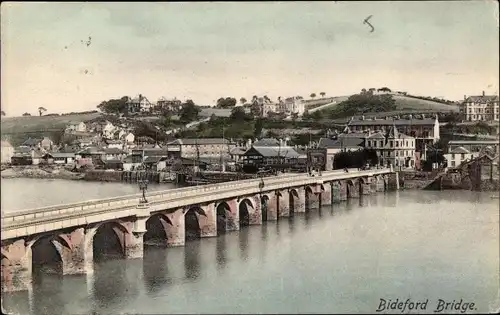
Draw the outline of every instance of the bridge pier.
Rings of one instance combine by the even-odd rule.
[[[305,188],[306,199],[306,211],[319,208],[320,200],[320,193],[318,193],[317,188],[314,186],[309,186]]]
[[[348,192],[347,185],[348,187],[347,181],[343,180],[341,180],[340,182],[339,180],[340,194],[340,201],[347,201],[348,197]]]
[[[7,292],[31,290],[32,288],[32,259],[31,250],[27,247],[24,239],[20,239],[8,245],[2,245],[1,277],[1,286],[2,292]]]
[[[379,192],[384,192],[386,189],[386,184],[383,176],[377,176],[375,177],[376,181],[376,191]]]
[[[297,213],[304,213],[306,210],[306,192],[304,187],[300,187],[296,189],[296,190],[298,194],[298,198],[294,199],[294,212]]]
[[[366,178],[364,179],[360,179],[360,191],[362,195],[370,195],[371,191],[371,189],[370,178]]]
[[[215,203],[211,203],[202,207],[205,213],[205,215],[200,214],[196,212],[200,229],[200,233],[201,237],[213,237],[217,236],[217,221],[216,214]]]
[[[167,245],[168,247],[185,246],[185,227],[184,212],[182,208],[174,210],[164,214],[169,219],[171,224],[166,224]]]
[[[236,231],[240,229],[239,218],[239,208],[240,206],[237,200],[238,199],[233,199],[225,202],[228,204],[229,208],[226,212],[226,223],[225,230],[228,231]]]
[[[279,217],[289,217],[290,213],[290,196],[288,190],[282,190],[278,192],[280,193],[278,205],[279,213]]]
[[[125,236],[125,257],[130,259],[137,258],[143,258],[144,239],[144,235],[146,232],[146,222],[149,216],[141,216],[136,219],[132,224],[131,233],[127,233]]]
[[[93,272],[93,238],[98,228],[93,228],[87,229],[80,227],[69,233],[65,234],[59,234],[58,238],[65,241],[64,244],[56,239],[52,242],[61,256],[62,264],[62,272],[64,275],[73,274],[84,274]]]
[[[249,224],[252,225],[261,225],[262,223],[262,210],[261,197],[257,194],[252,197],[248,199],[251,199],[254,207],[253,212],[249,214]]]
[[[331,199],[332,203],[339,203],[341,200],[340,196],[341,190],[341,186],[339,182],[337,181],[331,183]]]
[[[324,191],[322,191],[320,196],[321,200],[321,206],[327,205],[331,205],[332,203],[332,184],[330,183],[323,183]]]
[[[387,188],[386,190],[394,191],[395,190],[399,190],[399,172],[395,172],[388,175],[384,175],[387,177]]]
[[[370,192],[372,193],[377,192],[377,182],[376,177],[369,177],[370,188]]]
[[[359,198],[360,196],[360,190],[361,186],[359,180],[348,180],[347,183],[347,198]]]
[[[267,220],[270,221],[274,221],[278,220],[279,204],[279,197],[276,192],[272,192],[267,195],[268,199],[267,204]]]

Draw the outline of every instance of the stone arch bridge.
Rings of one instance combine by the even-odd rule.
[[[306,174],[287,174],[279,176],[176,189],[148,194],[148,204],[139,204],[140,194],[113,198],[2,214],[2,246],[2,288],[7,291],[25,290],[30,286],[33,269],[47,268],[51,271],[66,274],[83,274],[93,272],[94,261],[112,255],[128,258],[137,258],[143,256],[143,245],[184,246],[186,238],[213,237],[225,232],[238,230],[244,226],[261,224],[265,221],[271,221],[351,198],[357,198],[361,195],[398,188],[398,175],[389,168],[345,173],[341,171],[324,172],[317,177]]]

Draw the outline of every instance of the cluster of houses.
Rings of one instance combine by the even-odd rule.
[[[377,118],[366,119],[362,116],[356,119],[352,118],[341,133],[335,132],[304,148],[289,145],[286,140],[268,139],[240,142],[222,138],[178,139],[162,144],[138,144],[134,135],[125,125],[115,125],[105,120],[68,123],[64,133],[76,139],[69,144],[54,144],[50,138],[30,138],[14,149],[7,141],[2,141],[2,164],[9,163],[13,165],[30,165],[49,164],[70,166],[75,168],[86,167],[122,170],[151,169],[159,171],[164,170],[172,160],[181,160],[187,163],[224,168],[225,166],[252,164],[256,166],[283,165],[303,166],[309,163],[325,170],[333,170],[335,155],[340,152],[359,150],[365,148],[375,151],[380,165],[392,165],[401,169],[421,169],[421,162],[435,152],[428,149],[440,139],[439,121],[437,117],[408,117],[407,119]],[[499,150],[498,140],[481,141],[475,140],[449,141],[448,152],[443,153],[449,167],[455,167],[486,152],[491,156],[498,156]]]
[[[267,117],[272,113],[280,113],[289,116],[293,115],[302,116],[305,111],[305,102],[303,98],[298,96],[293,97],[283,98],[280,97],[276,103],[267,97],[255,97],[250,101],[244,105],[245,109],[250,112],[250,106],[259,106],[261,117]],[[127,109],[129,114],[133,115],[143,113],[157,113],[165,111],[169,111],[173,113],[178,113],[182,106],[182,102],[176,98],[170,99],[163,97],[159,98],[156,103],[150,102],[146,96],[140,94],[133,98],[128,98],[127,103]]]

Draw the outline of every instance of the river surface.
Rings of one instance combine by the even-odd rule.
[[[492,312],[500,307],[499,292],[499,212],[498,199],[492,199],[490,194],[465,191],[432,192],[420,191],[402,191],[390,193],[382,193],[312,211],[307,214],[296,214],[294,218],[252,226],[217,237],[187,242],[185,247],[169,248],[145,247],[144,259],[122,260],[109,260],[94,264],[94,275],[68,276],[43,275],[34,282],[33,292],[3,293],[4,308],[19,314],[98,314],[265,313],[375,313],[382,299],[422,301],[429,299],[425,313],[433,313],[439,300],[475,302],[473,313]],[[73,192],[81,196],[83,192],[61,187],[68,194]]]
[[[48,179],[10,178],[12,179],[1,179],[1,203],[2,211],[7,213],[12,211],[79,202],[89,200],[116,197],[126,195],[142,193],[136,184],[117,182],[96,182],[72,180]],[[155,191],[175,188],[175,184],[150,184],[147,191]]]

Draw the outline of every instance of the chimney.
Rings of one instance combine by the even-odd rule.
[[[466,95],[464,95],[464,100],[466,100]]]
[[[482,96],[485,96],[485,91],[482,91]]]

